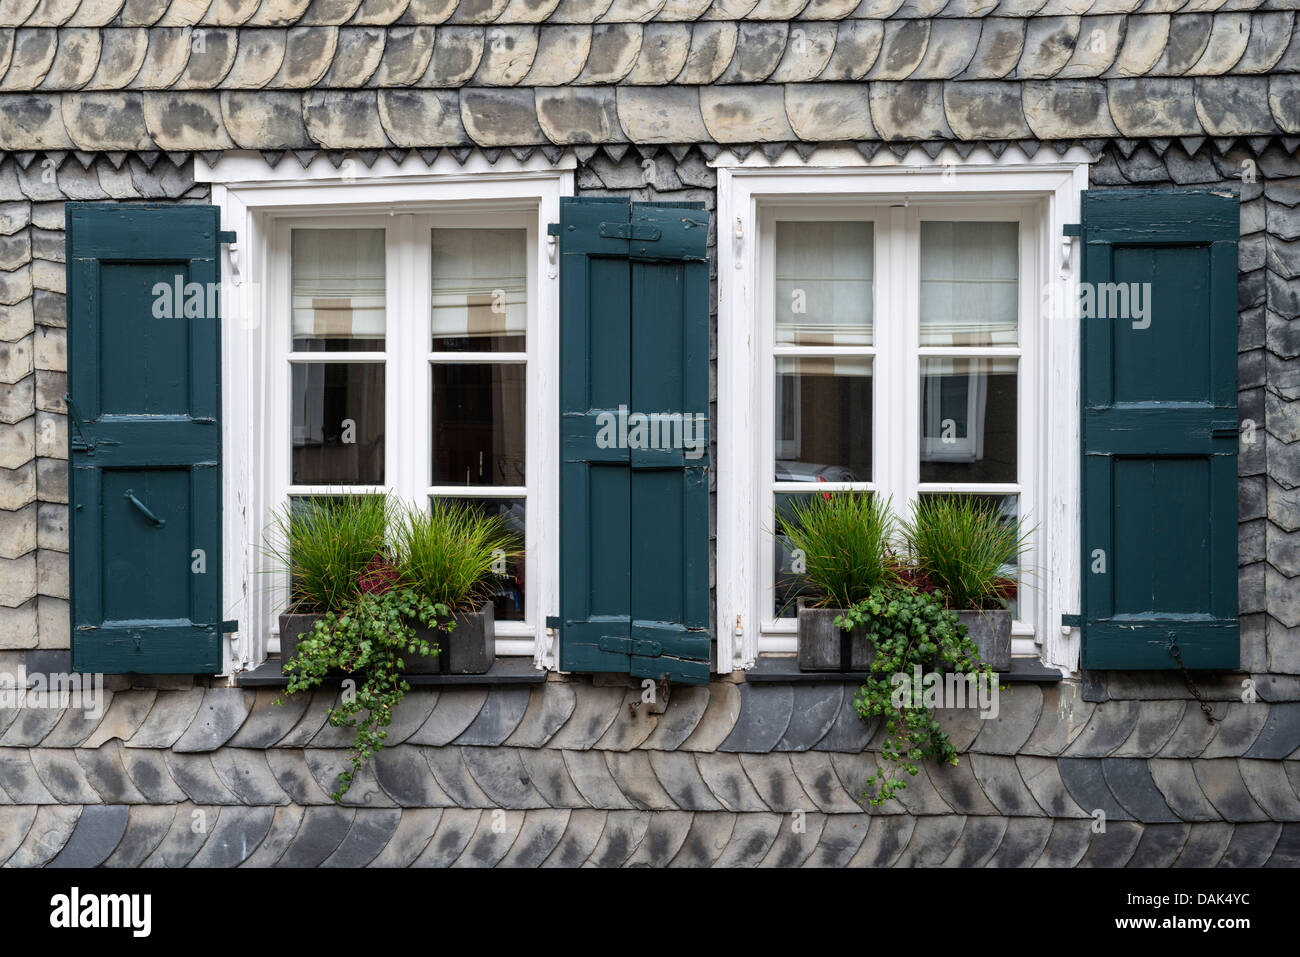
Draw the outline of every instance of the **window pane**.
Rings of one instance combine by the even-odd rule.
[[[920,481],[952,483],[1015,482],[1017,478],[1017,368],[1015,359],[959,359],[930,357],[921,359],[921,418]]]
[[[523,352],[526,348],[527,301],[526,231],[522,229],[433,229],[432,234],[432,349],[437,351]]]
[[[816,597],[816,591],[798,574],[793,571],[793,547],[785,536],[780,533],[780,525],[774,518],[772,524],[775,542],[773,615],[777,618],[793,619],[797,617],[797,602],[800,597]],[[775,513],[789,521],[793,518],[792,504],[806,505],[815,493],[776,493],[775,498]]]
[[[443,501],[456,501],[472,506],[485,515],[501,517],[506,525],[516,535],[518,556],[504,559],[504,573],[495,573],[492,595],[496,620],[525,620],[525,557],[524,553],[526,504],[525,499],[467,498],[454,499],[444,496],[439,498]]]
[[[438,485],[502,485],[517,486],[525,484],[525,366],[516,364],[440,364],[433,364],[432,483]]]
[[[292,234],[292,325],[293,347],[296,351],[383,351],[385,335],[385,233],[383,229],[293,229]]]
[[[1018,298],[1018,224],[1013,222],[956,222],[922,221],[920,225],[920,345],[925,346],[978,346],[1015,344],[1017,340]]]
[[[1013,522],[1017,519],[1019,512],[1018,495],[972,495],[968,497],[995,511],[1004,522]],[[1020,581],[1022,577],[1021,570],[1017,564],[1004,566],[1003,571],[1006,577]],[[1008,606],[1012,613],[1013,618],[1018,618],[1018,597],[1012,599]],[[921,493],[926,496],[946,493]]]
[[[299,485],[384,484],[385,369],[382,363],[293,363],[292,367],[292,482]]]
[[[775,320],[777,344],[869,346],[872,341],[873,303],[873,224],[860,222],[777,222],[775,233]]]
[[[871,480],[873,403],[872,361],[869,357],[796,358],[780,357],[776,358],[775,407],[776,481],[819,481],[840,482]]]

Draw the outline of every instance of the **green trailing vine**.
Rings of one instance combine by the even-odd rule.
[[[337,790],[330,796],[337,802],[346,794],[365,760],[383,748],[392,714],[411,686],[402,677],[405,655],[437,655],[438,646],[417,634],[416,621],[429,629],[451,631],[451,610],[444,604],[421,598],[413,588],[395,583],[385,567],[372,567],[362,581],[362,591],[343,611],[327,613],[298,643],[296,656],[289,664],[288,695],[318,686],[333,672],[360,678],[355,690],[346,690],[338,704],[329,712],[330,725],[357,729],[350,753],[350,768],[340,773]]]
[[[882,805],[907,785],[907,778],[919,772],[918,761],[928,757],[953,766],[958,763],[957,751],[930,709],[908,692],[915,668],[930,673],[942,671],[998,680],[991,668],[978,659],[978,651],[954,613],[945,609],[942,594],[881,585],[835,620],[845,630],[859,629],[876,648],[871,673],[854,698],[854,708],[863,720],[881,716],[886,727],[879,770],[868,779],[865,795],[873,806]]]

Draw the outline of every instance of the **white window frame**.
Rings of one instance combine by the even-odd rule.
[[[289,381],[280,371],[289,363],[290,338],[288,302],[288,230],[294,225],[386,227],[387,290],[385,487],[405,499],[422,502],[432,493],[471,497],[527,497],[526,621],[497,623],[496,654],[531,656],[539,667],[555,667],[553,637],[544,620],[558,608],[558,451],[559,287],[556,243],[547,235],[547,223],[558,221],[560,197],[574,194],[572,157],[553,165],[540,154],[522,162],[507,153],[493,164],[476,152],[462,165],[445,153],[430,166],[414,155],[399,163],[382,156],[367,170],[351,159],[336,167],[321,155],[305,168],[286,158],[272,169],[258,154],[227,154],[213,166],[196,157],[196,180],[212,184],[212,202],[220,208],[222,228],[238,234],[223,256],[223,450],[224,618],[239,620],[239,630],[226,641],[223,674],[254,668],[278,648],[275,583],[264,574],[263,535],[271,509],[303,489],[290,486]],[[524,356],[490,355],[491,360],[526,358],[526,486],[429,486],[431,396],[429,386],[433,362],[474,361],[478,353],[433,353],[429,347],[427,309],[419,307],[411,317],[411,303],[429,302],[428,228],[514,225],[527,229],[529,322]],[[403,400],[417,395],[424,404],[420,426],[401,439],[394,430]],[[348,361],[365,354],[322,353],[323,361]],[[396,361],[413,349],[425,362]]]
[[[873,479],[860,487],[939,491],[943,486],[919,484],[919,454],[900,461],[882,461],[880,450],[891,441],[889,420],[920,422],[920,383],[915,371],[922,355],[1017,355],[1020,364],[1019,461],[1021,512],[1036,527],[1026,563],[1032,570],[1012,651],[1073,671],[1078,665],[1078,632],[1061,625],[1061,615],[1079,612],[1079,359],[1076,288],[1077,253],[1062,227],[1079,221],[1081,190],[1087,187],[1088,154],[1076,149],[1062,157],[1041,150],[1034,159],[1012,147],[996,158],[982,150],[963,160],[948,147],[934,159],[915,149],[902,158],[884,150],[869,162],[853,149],[825,148],[805,160],[788,152],[773,162],[754,152],[741,162],[726,153],[717,157],[719,230],[717,619],[720,671],[752,667],[760,654],[794,652],[794,623],[771,624],[771,517],[763,509],[771,482],[773,378],[770,374],[772,322],[763,244],[772,240],[764,219],[772,208],[808,210],[810,218],[865,218],[849,209],[886,208],[888,232],[905,231],[930,209],[941,219],[959,205],[977,219],[998,206],[1030,207],[1021,229],[1033,229],[1034,240],[1022,243],[1020,340],[1016,347],[920,347],[916,295],[903,293],[897,303],[882,303],[882,288],[903,292],[908,275],[916,275],[917,243],[885,242],[878,222],[875,241],[876,269],[875,347],[853,353],[885,352],[889,335],[907,335],[907,368],[891,368],[876,360],[873,378],[877,408]],[[1010,488],[962,484],[961,491],[997,494]],[[901,413],[884,413],[883,396],[900,396]],[[907,320],[902,329],[891,329],[885,318],[901,309]]]

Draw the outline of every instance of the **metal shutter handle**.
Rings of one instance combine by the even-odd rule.
[[[127,490],[124,494],[124,498],[129,501],[149,520],[157,527],[163,527],[165,524],[165,520],[158,517],[134,495],[132,490]]]

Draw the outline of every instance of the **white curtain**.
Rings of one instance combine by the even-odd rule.
[[[873,224],[861,222],[809,222],[783,221],[775,225],[775,320],[777,344],[807,345],[870,345],[872,340],[873,300]]]
[[[385,234],[383,229],[294,229],[292,235],[292,329],[294,338],[337,339],[359,338],[382,339],[385,333]]]
[[[526,231],[521,229],[470,229],[441,228],[433,230],[432,289],[432,326],[434,338],[476,338],[525,335],[527,322]]]
[[[920,345],[925,346],[973,346],[1014,345],[1017,341],[1018,299],[1018,224],[1013,222],[958,222],[922,221],[920,231]]]

